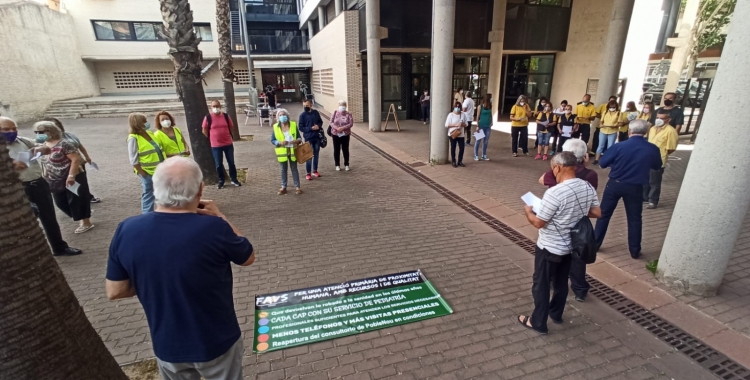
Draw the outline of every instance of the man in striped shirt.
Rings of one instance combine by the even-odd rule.
[[[568,293],[568,280],[572,259],[570,230],[584,217],[597,218],[602,214],[596,192],[589,183],[576,177],[575,171],[578,161],[572,152],[563,152],[553,156],[551,163],[552,170],[558,185],[547,190],[542,199],[541,205],[536,215],[530,205],[525,208],[525,213],[530,224],[539,229],[539,236],[535,252],[535,262],[532,292],[535,307],[531,316],[518,315],[518,320],[523,326],[542,334],[547,334],[547,317],[551,318],[554,323],[559,324],[563,322],[562,317]],[[550,301],[550,282],[554,292]]]

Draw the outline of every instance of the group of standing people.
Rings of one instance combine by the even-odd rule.
[[[487,154],[487,149],[491,133],[492,121],[492,94],[485,94],[480,104],[477,106],[472,97],[471,91],[464,96],[463,89],[459,89],[454,95],[454,106],[452,112],[447,115],[445,126],[448,130],[451,160],[453,168],[464,167],[463,160],[464,150],[465,146],[471,146],[472,126],[476,123],[475,133],[479,133],[480,137],[475,139],[473,155],[475,161],[489,161]],[[481,157],[479,151],[481,142]],[[456,151],[458,147],[458,154]]]

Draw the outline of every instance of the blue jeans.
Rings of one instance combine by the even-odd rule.
[[[141,202],[142,206],[142,214],[148,213],[154,211],[154,205],[155,199],[153,191],[153,185],[152,176],[143,177],[138,175],[142,185],[142,198]]]
[[[537,140],[538,146],[549,146],[550,133],[546,133],[538,132],[537,135]]]
[[[226,146],[220,147],[212,147],[212,152],[214,159],[218,176],[219,182],[222,185],[225,181],[225,171],[223,163],[223,156],[226,156],[226,158],[229,170],[229,174],[231,181],[238,182],[237,177],[237,173],[235,165],[234,156],[234,148],[232,144]]]
[[[480,140],[482,143],[482,157],[486,157],[486,154],[489,140],[491,132],[491,128],[487,127],[489,128],[480,128],[483,132],[485,135],[484,139]],[[479,145],[479,141],[477,141],[474,145],[474,156],[476,157],[480,156],[478,155]]]
[[[288,168],[291,167],[293,181],[295,188],[300,188],[300,181],[297,166],[297,162],[295,161],[289,160],[285,162],[280,162],[281,174],[281,188],[287,188],[288,181],[287,176],[288,172]]]
[[[314,140],[308,140],[313,150],[313,159],[306,161],[306,173],[309,174],[314,171],[318,171],[318,166],[320,146],[320,142],[319,138]]]
[[[610,180],[607,184],[601,200],[601,217],[597,219],[595,230],[595,235],[598,247],[601,247],[606,234],[610,220],[621,198],[623,199],[627,219],[629,252],[633,258],[639,257],[641,250],[642,229],[643,185],[628,184],[620,182],[616,180]]]
[[[605,152],[609,148],[611,148],[615,143],[618,135],[617,133],[607,134],[600,131],[599,134],[599,144],[596,151],[597,154],[601,154]]]

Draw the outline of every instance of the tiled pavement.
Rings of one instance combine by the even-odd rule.
[[[322,151],[321,178],[303,185],[306,194],[277,196],[278,168],[269,142],[270,128],[247,127],[242,132],[254,134],[254,141],[236,143],[237,166],[249,168],[249,183],[240,188],[208,189],[205,196],[216,200],[228,217],[246,233],[259,251],[257,263],[247,268],[234,267],[236,307],[247,350],[244,358],[246,379],[461,379],[472,378],[495,379],[517,378],[526,379],[705,379],[713,376],[596,299],[568,305],[564,327],[551,324],[549,336],[534,335],[514,322],[513,315],[530,312],[531,261],[528,254],[495,232],[482,227],[474,218],[360,143],[352,141],[352,173],[334,173],[330,147]],[[337,282],[416,268],[422,269],[456,311],[449,316],[261,355],[251,354],[253,295]],[[121,118],[64,120],[66,127],[82,139],[102,171],[89,173],[92,189],[104,202],[94,206],[95,229],[83,235],[73,235],[74,223],[60,218],[66,239],[86,252],[81,256],[59,258],[59,263],[91,322],[120,364],[152,357],[150,338],[142,309],[136,299],[113,302],[106,300],[103,286],[108,244],[117,222],[139,212],[139,184],[128,168],[125,144],[127,121]],[[295,235],[298,245],[278,244],[279,236]],[[30,135],[26,125],[21,134]]]

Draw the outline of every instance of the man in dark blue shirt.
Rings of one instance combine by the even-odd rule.
[[[321,130],[323,123],[321,116],[317,110],[312,109],[312,101],[306,98],[303,102],[304,111],[299,115],[298,126],[299,130],[302,131],[305,141],[310,143],[313,150],[313,158],[306,162],[306,180],[312,180],[312,177],[320,177],[318,170],[318,164],[320,145],[319,133]]]
[[[106,278],[106,293],[110,300],[137,296],[143,307],[151,333],[154,351],[162,378],[169,379],[198,378],[202,377],[208,380],[241,380],[243,347],[240,330],[234,308],[232,291],[233,285],[231,263],[248,267],[255,261],[253,246],[222,214],[213,202],[201,200],[203,186],[200,168],[193,160],[174,156],[158,166],[153,177],[156,212],[141,215],[127,219],[119,225],[111,242]]]
[[[603,155],[599,164],[603,168],[611,167],[609,178],[601,202],[602,215],[597,221],[595,229],[595,237],[600,248],[605,237],[610,219],[620,199],[623,198],[627,219],[629,252],[634,259],[639,258],[641,253],[642,225],[642,201],[643,185],[648,184],[651,170],[657,170],[661,168],[662,162],[660,151],[656,145],[649,143],[644,137],[648,131],[648,124],[643,120],[635,120],[629,123],[629,140],[616,144]]]

